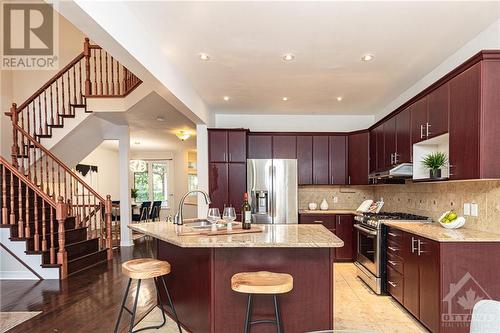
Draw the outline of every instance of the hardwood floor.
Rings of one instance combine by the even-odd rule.
[[[115,250],[113,262],[103,263],[87,270],[76,274],[65,281],[53,280],[32,281],[14,280],[10,281],[6,280],[0,281],[0,311],[4,312],[13,311],[42,311],[42,314],[15,327],[8,333],[65,332],[71,333],[84,332],[113,332],[114,326],[128,279],[121,272],[121,262],[134,258],[153,257],[155,252],[153,241],[141,238],[134,241],[136,245],[129,248],[125,247]],[[141,287],[136,323],[145,316],[156,304],[156,292],[152,281],[144,280]],[[126,331],[127,326],[130,316],[124,312],[119,332]],[[129,295],[133,295],[135,291],[135,284],[133,281]],[[133,297],[129,297],[127,306],[131,309]]]

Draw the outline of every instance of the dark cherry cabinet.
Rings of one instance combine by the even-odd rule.
[[[427,119],[426,138],[432,138],[447,133],[449,129],[449,119],[450,97],[450,86],[449,82],[447,82],[431,92],[427,96],[428,108],[427,112],[428,114]]]
[[[209,163],[209,193],[211,201],[210,207],[217,208],[221,211],[227,203],[229,198],[228,189],[228,163],[221,162],[223,163]]]
[[[237,214],[241,214],[241,209],[243,202],[243,195],[246,191],[246,163],[228,163],[228,199],[226,203],[230,205],[235,208]]]
[[[272,147],[272,135],[248,135],[248,158],[253,159],[271,159],[273,154]]]
[[[319,224],[324,226],[333,233],[335,233],[336,223],[336,215],[330,214],[299,214],[299,223],[302,224]]]
[[[296,136],[296,149],[298,168],[298,185],[309,185],[313,183],[313,140],[312,136]]]
[[[371,142],[369,142],[370,136],[369,132],[363,132],[361,133],[352,134],[348,136],[348,156],[347,160],[348,170],[348,184],[353,185],[364,185],[368,184],[369,162],[369,147],[371,146]]]
[[[450,179],[471,179],[480,177],[479,171],[480,127],[479,121],[480,85],[480,62],[457,76],[450,81],[450,130],[449,153]]]
[[[376,170],[377,170],[377,133],[375,130],[371,130],[370,132],[369,130],[369,171],[372,172]]]
[[[246,162],[247,148],[246,150],[247,145],[246,140],[247,134],[247,130],[228,130],[210,129],[208,132],[209,162]]]
[[[394,158],[394,164],[406,163],[411,162],[412,151],[411,136],[411,125],[410,121],[411,117],[410,110],[406,109],[399,113],[395,117],[395,124],[396,148]]]
[[[377,170],[384,168],[385,162],[385,140],[383,124],[382,124],[377,127],[374,130],[376,138],[376,148]]]
[[[342,185],[347,184],[347,137],[343,135],[341,136],[329,136],[329,168],[330,166],[329,184],[334,185]]]
[[[240,162],[245,163],[247,158],[247,148],[246,150],[247,145],[246,141],[247,135],[246,131],[227,131],[228,141],[228,145],[227,143],[228,151],[228,162]]]
[[[419,275],[419,266],[420,262],[419,257],[415,254],[418,238],[412,234],[404,233],[403,240],[403,247],[402,252],[404,263],[404,287],[403,296],[404,294],[403,303],[404,307],[416,317],[418,318],[420,313],[419,296],[420,292]]]
[[[297,158],[297,137],[290,135],[279,135],[271,137],[273,141],[272,144],[272,148],[273,152],[272,154],[273,158],[278,159],[293,159]]]
[[[417,246],[417,254],[419,257],[419,281],[420,285],[419,292],[419,318],[422,323],[432,331],[436,333],[439,329],[440,323],[439,317],[440,291],[440,277],[439,254],[439,243],[421,237],[417,240],[420,242]]]
[[[329,184],[329,136],[313,136],[313,184]]]
[[[394,157],[396,153],[396,117],[394,116],[386,120],[383,124],[384,140],[384,152],[383,167],[387,168],[394,164]]]
[[[336,221],[335,233],[338,237],[344,241],[344,246],[340,248],[336,248],[335,257],[337,261],[353,261],[355,256],[354,245],[354,235],[353,228],[354,220],[352,215],[336,215],[335,223]]]
[[[411,114],[411,140],[412,144],[417,143],[426,139],[427,110],[427,98],[425,95],[424,97],[415,102],[411,105],[409,107]]]

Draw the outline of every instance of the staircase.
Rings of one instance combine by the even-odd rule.
[[[50,269],[59,268],[59,279],[64,279],[74,273],[104,261],[113,259],[112,245],[119,235],[111,218],[112,205],[110,195],[104,198],[82,180],[79,176],[43,145],[43,138],[51,138],[54,132],[64,127],[64,119],[75,117],[77,112],[91,112],[87,107],[87,98],[123,98],[135,89],[141,82],[138,78],[105,51],[85,39],[83,52],[78,55],[21,105],[13,104],[10,111],[5,114],[11,117],[13,141],[10,164],[1,156],[1,192],[2,218],[0,225],[2,233],[5,229],[10,230],[9,241],[13,243],[25,242],[25,250],[23,255],[40,257],[40,267]],[[31,271],[42,278],[38,267],[34,268],[24,262]]]

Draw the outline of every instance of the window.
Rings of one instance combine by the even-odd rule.
[[[134,172],[134,187],[137,191],[137,202],[150,201],[163,201],[163,206],[168,206],[168,161],[148,161],[146,171],[142,172]]]

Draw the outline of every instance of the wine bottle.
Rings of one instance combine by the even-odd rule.
[[[242,207],[242,228],[245,229],[251,229],[251,220],[252,216],[251,211],[251,207],[249,203],[248,202],[248,193],[245,192],[243,196],[243,200],[244,200]]]

